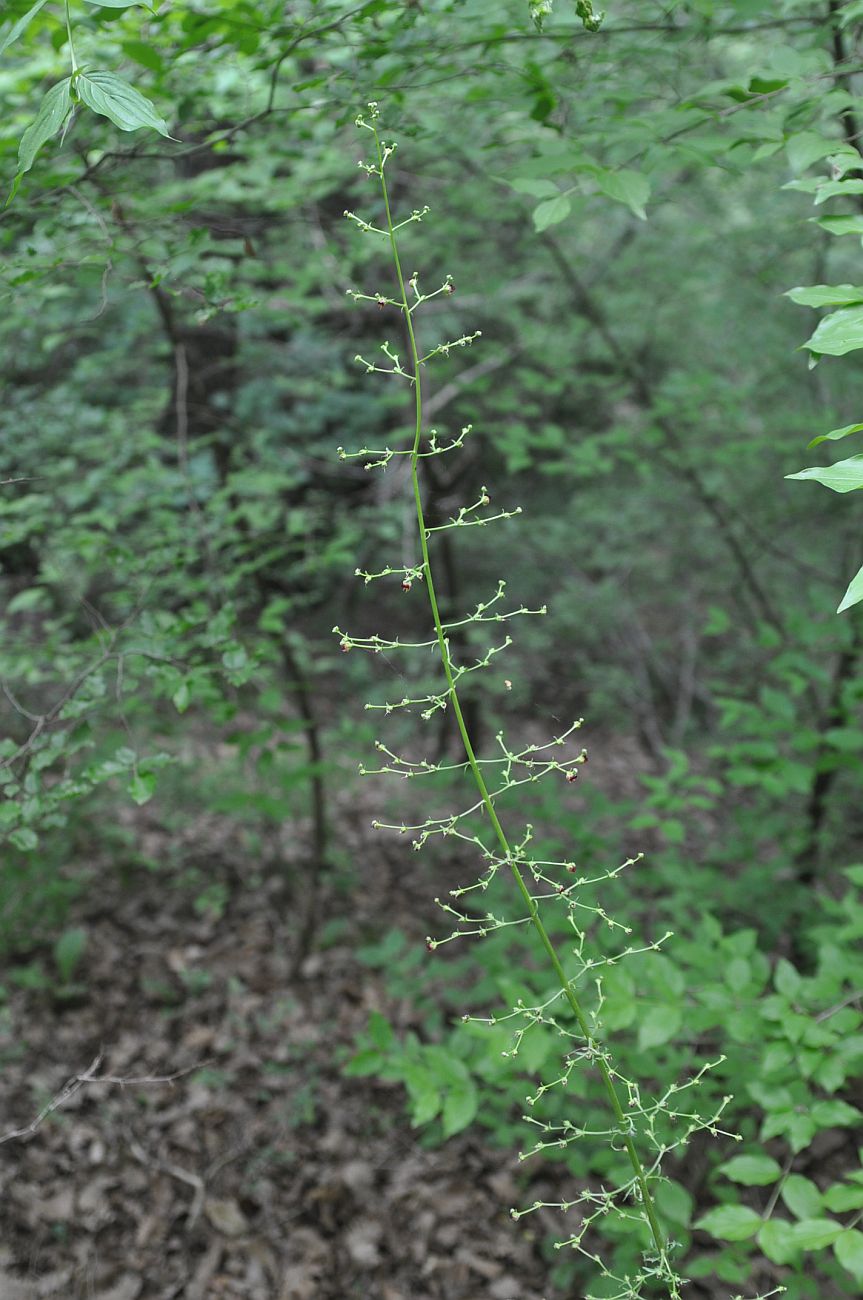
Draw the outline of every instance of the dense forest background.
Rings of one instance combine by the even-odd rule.
[[[362,707],[426,690],[433,662],[340,650],[340,633],[417,639],[429,629],[420,586],[354,576],[410,561],[411,489],[397,463],[374,475],[337,450],[403,446],[413,426],[408,402],[354,361],[401,337],[386,257],[343,214],[377,211],[354,120],[371,99],[397,148],[390,183],[400,212],[431,210],[403,233],[405,271],[454,288],[429,303],[423,327],[437,337],[482,336],[436,361],[426,387],[426,414],[443,434],[472,426],[459,455],[422,462],[427,514],[436,527],[489,491],[494,509],[522,511],[493,527],[443,531],[436,546],[441,602],[453,620],[506,582],[507,605],[549,609],[512,627],[513,647],[465,685],[464,705],[480,751],[493,752],[499,727],[525,747],[584,720],[588,761],[577,782],[550,780],[509,795],[539,845],[598,879],[584,933],[604,961],[622,945],[606,914],[632,930],[637,956],[605,968],[600,1019],[628,1076],[656,1094],[699,1073],[698,1102],[717,1122],[670,1155],[655,1195],[691,1296],[851,1297],[863,1289],[861,1123],[863,1026],[863,638],[860,609],[835,610],[863,557],[857,501],[782,476],[855,454],[812,439],[863,419],[860,237],[863,232],[863,5],[857,0],[613,0],[597,32],[587,6],[477,0],[170,0],[153,10],[112,0],[9,1],[0,33],[0,181],[11,197],[0,218],[0,689],[0,1188],[0,1296],[527,1300],[669,1294],[638,1275],[645,1248],[638,1216],[602,1219],[574,1250],[572,1215],[552,1207],[618,1176],[619,1144],[587,1141],[526,1161],[525,1097],[561,1055],[549,1026],[536,1025],[512,1059],[509,1028],[460,1020],[542,998],[548,980],[525,928],[428,952],[425,937],[450,931],[433,902],[476,869],[469,844],[432,843],[417,857],[396,829],[464,801],[459,772],[442,771],[427,786],[359,775],[381,737],[454,765],[457,738],[446,710],[388,718]],[[603,1128],[589,1068],[549,1096],[547,1121]],[[150,106],[97,97],[82,79],[103,69],[136,88]],[[454,640],[465,662],[484,654],[483,628],[469,624]],[[67,112],[39,106],[72,68]]]

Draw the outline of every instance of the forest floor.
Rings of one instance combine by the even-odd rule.
[[[467,1133],[429,1150],[406,1120],[402,1087],[342,1072],[372,1009],[383,1010],[403,1029],[410,1026],[410,1008],[388,996],[384,978],[357,958],[357,939],[396,925],[422,944],[435,888],[427,872],[406,872],[400,843],[398,866],[360,840],[353,815],[361,887],[333,890],[325,902],[329,941],[309,957],[293,980],[291,907],[281,901],[278,879],[248,888],[231,860],[229,822],[207,815],[184,832],[212,879],[224,878],[228,899],[221,916],[194,908],[194,894],[165,872],[137,869],[122,883],[115,868],[92,864],[93,879],[68,920],[89,933],[76,996],[10,986],[0,1019],[0,1198],[0,1299],[205,1300],[540,1300],[549,1293],[542,1244],[552,1226],[537,1215],[516,1226],[508,1209],[524,1201],[523,1175],[512,1152],[496,1152]],[[166,860],[169,834],[146,809],[134,813],[134,831],[152,860]],[[66,1082],[86,1073],[98,1057],[93,1079],[63,1090]],[[17,1128],[27,1129],[47,1105],[54,1108],[24,1136],[9,1136]]]

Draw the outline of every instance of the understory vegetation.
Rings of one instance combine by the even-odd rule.
[[[0,29],[0,293],[0,719],[0,1176],[55,1207],[47,1216],[17,1200],[0,1237],[0,1282],[31,1295],[534,1300],[845,1299],[863,1292],[863,544],[855,490],[863,486],[863,252],[863,4],[856,0],[613,0],[604,16],[593,5],[549,0],[164,0],[9,0]],[[493,1209],[467,1191],[450,1239],[437,1239],[416,1205],[388,1238],[383,1179],[416,1159],[501,1190]],[[132,1267],[130,1253],[179,1218],[153,1187],[185,1179],[194,1196],[182,1234]],[[154,1199],[148,1238],[111,1186]],[[346,1172],[307,1181],[317,1160]]]

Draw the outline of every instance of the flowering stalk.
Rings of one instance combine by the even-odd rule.
[[[398,308],[404,321],[409,356],[405,366],[390,342],[381,346],[387,365],[356,358],[367,370],[394,375],[408,382],[413,391],[414,423],[412,445],[404,451],[364,449],[351,455],[371,458],[365,467],[386,467],[395,456],[408,456],[420,555],[420,562],[374,574],[358,571],[365,581],[399,575],[406,591],[418,580],[425,584],[434,630],[432,641],[412,643],[375,637],[351,638],[336,627],[343,651],[358,648],[374,651],[437,646],[446,685],[442,692],[385,705],[385,710],[424,704],[423,718],[440,709],[452,709],[465,755],[463,767],[473,778],[479,799],[465,813],[426,822],[417,827],[398,826],[392,829],[418,831],[417,848],[432,834],[456,835],[479,846],[490,866],[474,888],[485,889],[499,866],[508,868],[527,914],[522,920],[532,926],[560,987],[554,999],[563,998],[575,1022],[577,1049],[571,1056],[595,1065],[612,1118],[609,1139],[627,1153],[632,1178],[614,1192],[585,1196],[593,1213],[585,1213],[583,1227],[569,1243],[601,1267],[605,1277],[613,1277],[595,1255],[580,1246],[582,1236],[594,1218],[613,1209],[646,1223],[652,1245],[636,1278],[616,1278],[623,1286],[620,1297],[638,1297],[647,1279],[660,1283],[670,1300],[679,1300],[681,1280],[675,1271],[651,1191],[651,1181],[659,1174],[659,1158],[647,1169],[636,1145],[633,1109],[652,1126],[658,1111],[673,1115],[668,1106],[673,1087],[655,1109],[642,1107],[637,1086],[621,1079],[583,1006],[540,913],[538,898],[527,884],[526,873],[536,882],[549,879],[542,869],[561,865],[574,872],[575,864],[538,862],[524,854],[531,827],[517,846],[504,829],[495,805],[497,794],[554,770],[574,781],[585,753],[568,760],[537,757],[544,751],[563,744],[577,723],[549,746],[531,746],[516,755],[504,748],[504,759],[477,758],[459,697],[459,680],[469,669],[452,662],[447,632],[463,623],[501,621],[514,615],[545,612],[518,609],[506,614],[490,610],[503,595],[503,582],[494,597],[458,624],[445,622],[441,615],[429,545],[433,532],[426,521],[420,478],[420,459],[459,447],[469,430],[442,446],[434,430],[424,430],[422,368],[432,357],[469,343],[476,335],[465,336],[421,354],[414,323],[415,311],[432,296],[453,291],[449,276],[434,294],[421,293],[416,276],[404,278],[397,234],[402,227],[422,220],[428,209],[416,210],[403,222],[393,220],[385,168],[396,147],[380,140],[377,106],[369,105],[369,120],[359,116],[356,124],[373,134],[376,161],[359,165],[379,181],[383,205],[383,223],[378,226],[349,212],[345,215],[363,231],[386,238],[397,283],[397,295],[350,293],[355,298]],[[379,771],[397,772],[403,776],[422,776],[436,767],[400,758],[378,741],[377,748],[388,760]],[[447,527],[481,525],[516,511],[489,516],[478,513],[490,503],[485,488],[475,506],[463,508]],[[478,811],[484,814],[497,842],[491,851],[478,836],[467,835],[459,829],[461,818]],[[565,887],[555,883],[555,894],[538,897],[565,897],[571,915],[583,903],[572,902],[571,891],[588,882],[582,878]],[[565,1033],[543,1008],[519,1008],[516,1013],[527,1014],[530,1023],[548,1023]],[[503,762],[503,782],[492,790],[484,770]],[[488,914],[487,923],[460,933],[482,933],[509,923]],[[703,1125],[697,1116],[687,1115],[687,1135]],[[629,1114],[625,1111],[618,1091],[620,1083],[627,1087]],[[460,922],[474,921],[447,904],[443,910],[456,916]],[[582,959],[581,972],[604,963]],[[610,925],[615,925],[600,908],[590,908]],[[636,1204],[635,1215],[622,1204],[627,1200]],[[659,1156],[672,1147],[676,1142],[662,1145]],[[580,1133],[569,1125],[569,1137]],[[539,1096],[554,1084],[542,1085]],[[442,941],[428,940],[430,949]],[[474,666],[487,664],[489,655]],[[468,890],[454,890],[456,897]]]

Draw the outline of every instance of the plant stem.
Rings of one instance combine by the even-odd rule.
[[[78,66],[74,47],[70,8],[70,0],[65,0],[65,18],[70,55],[72,76],[74,77],[78,70]]]
[[[643,1165],[632,1138],[626,1131],[628,1124],[606,1055],[592,1033],[584,1012],[541,917],[537,903],[526,884],[496,811],[474,751],[454,680],[447,642],[435,591],[418,469],[423,420],[420,358],[401,264],[385,175],[385,158],[378,133],[374,127],[379,172],[392,259],[397,277],[410,350],[415,403],[415,429],[410,464],[424,576],[449,697],[466,757],[487,815],[529,913],[533,926],[553,968],[562,990],[599,1070],[612,1113],[619,1128],[641,1197],[644,1213],[672,1300],[679,1300],[678,1283],[667,1257],[666,1245]]]

